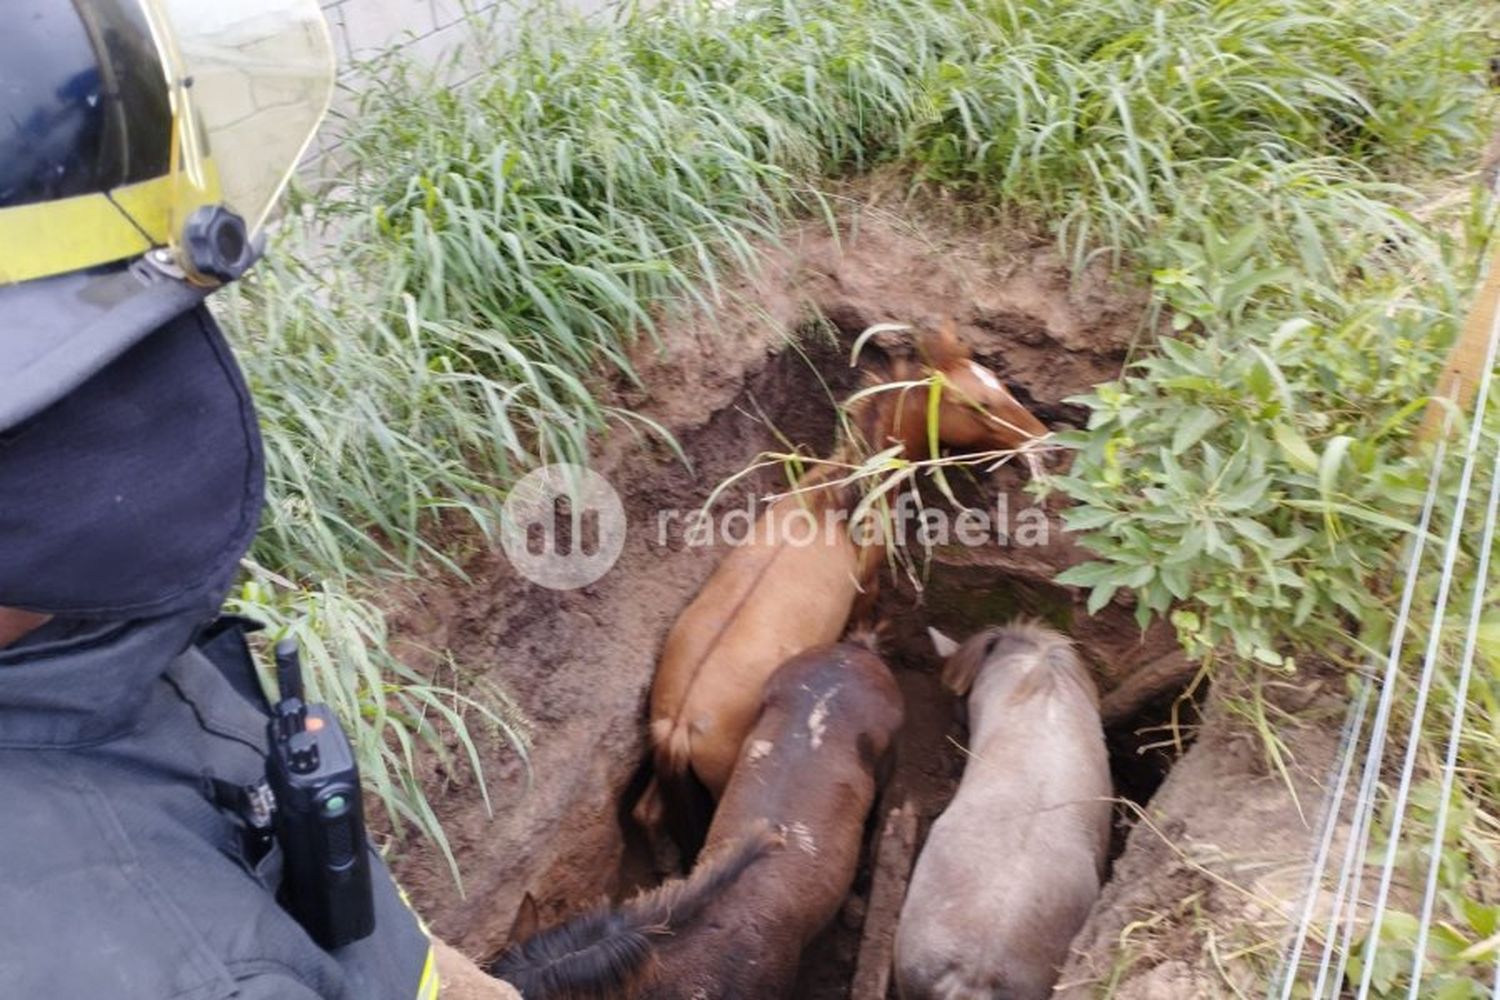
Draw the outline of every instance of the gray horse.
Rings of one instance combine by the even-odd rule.
[[[934,824],[917,863],[900,918],[896,947],[897,983],[902,1000],[1038,1000],[1049,996],[1073,940],[1098,896],[1110,838],[1112,789],[1095,685],[1065,637],[1040,625],[1020,623],[984,631],[961,645],[930,629],[939,654],[946,657],[943,682],[960,695],[968,694],[971,754],[954,800]]]

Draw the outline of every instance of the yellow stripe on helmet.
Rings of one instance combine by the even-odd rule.
[[[0,209],[0,286],[65,273],[133,257],[169,242],[174,186],[170,174],[113,189],[110,193],[99,192]]]
[[[201,186],[185,186],[182,175],[174,172],[104,191],[0,209],[0,286],[57,275],[140,256],[155,247],[176,246],[178,229],[196,207],[217,202],[222,193],[216,164],[211,158],[200,161]]]

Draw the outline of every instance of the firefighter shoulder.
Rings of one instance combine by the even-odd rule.
[[[335,76],[327,26],[315,0],[9,0],[0,41],[0,553],[0,606],[7,624],[0,652],[0,978],[4,995],[125,1000],[430,1000],[438,991],[437,955],[376,852],[359,847],[371,915],[334,936],[288,900],[290,859],[266,793],[272,717],[239,620],[216,618],[260,521],[265,460],[249,389],[205,299],[254,264],[273,205],[327,110]]]

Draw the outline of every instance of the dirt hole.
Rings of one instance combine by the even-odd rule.
[[[795,1000],[830,1000],[847,997],[867,913],[873,845],[886,812],[910,800],[921,818],[920,837],[950,800],[963,773],[967,733],[962,702],[943,687],[927,629],[930,625],[961,639],[987,625],[1025,617],[1041,619],[1074,636],[1104,688],[1117,679],[1109,668],[1114,648],[1097,633],[1078,635],[1074,627],[1077,594],[1044,578],[1055,550],[1042,546],[1041,562],[1017,560],[1000,544],[974,552],[933,551],[924,581],[885,573],[879,607],[883,636],[882,651],[905,695],[906,721],[896,743],[893,770],[867,825],[862,864],[844,908],[820,940],[807,949]],[[835,439],[834,403],[859,387],[859,373],[848,365],[849,351],[863,324],[826,322],[805,327],[794,340],[799,348],[782,352],[744,391],[721,420],[734,424],[747,417],[763,425],[778,450],[799,446],[811,454],[828,454]],[[1112,718],[1105,729],[1118,805],[1111,857],[1119,856],[1139,807],[1146,805],[1192,737],[1200,691],[1187,698],[1180,683],[1145,696],[1128,713]],[[651,857],[628,814],[649,773],[646,757],[620,796],[616,813],[626,847],[619,874],[620,896],[656,884]],[[952,480],[956,496],[967,505],[1002,506],[1014,515],[1036,503],[1025,490],[1026,474],[1007,466],[985,481],[965,473]],[[1079,426],[1087,413],[1077,405],[1037,398],[1024,384],[1008,379],[1010,389],[1056,431]],[[782,472],[770,469],[725,499],[726,507],[785,488]],[[1018,359],[981,351],[979,359],[1004,375]],[[931,487],[921,490],[924,504],[947,505]],[[1115,635],[1139,638],[1135,627],[1116,620]],[[715,441],[724,432],[711,422],[704,436]],[[1058,532],[1055,508],[1049,511],[1049,532]],[[877,364],[883,353],[877,348],[868,352]],[[1117,608],[1105,617],[1125,617]]]
[[[402,598],[401,651],[414,660],[446,648],[461,662],[485,667],[532,721],[531,772],[497,740],[484,754],[494,813],[485,810],[472,777],[460,768],[438,771],[448,788],[436,805],[464,874],[465,895],[455,894],[444,858],[433,850],[411,849],[396,856],[397,874],[435,930],[473,956],[492,956],[504,947],[524,895],[535,897],[543,926],[562,921],[608,897],[618,899],[653,881],[652,867],[627,822],[645,761],[646,697],[665,632],[719,561],[718,551],[685,545],[680,534],[657,532],[662,510],[692,510],[763,451],[800,447],[826,455],[835,437],[835,403],[857,388],[861,374],[849,365],[850,344],[869,325],[895,322],[930,329],[951,316],[976,353],[1034,413],[1056,428],[1078,425],[1086,413],[1067,399],[1115,376],[1141,326],[1142,297],[1105,279],[1074,282],[1048,248],[1031,245],[996,256],[1000,240],[988,234],[937,235],[934,227],[908,227],[869,211],[840,241],[810,230],[767,257],[766,272],[729,298],[710,332],[700,318],[663,329],[660,352],[642,359],[639,384],[620,388],[618,402],[673,431],[681,455],[647,435],[613,434],[594,464],[621,492],[632,527],[623,556],[599,583],[575,592],[546,591],[519,580],[500,556],[479,544],[466,564],[467,584],[435,583]],[[1047,537],[1038,545],[938,546],[931,552],[922,587],[887,576],[879,608],[888,625],[884,651],[906,696],[907,722],[898,744],[895,772],[869,823],[877,831],[888,810],[911,798],[926,827],[950,797],[962,770],[965,734],[959,704],[939,685],[927,625],[958,638],[1023,614],[1043,619],[1072,637],[1097,678],[1105,707],[1117,795],[1139,805],[1149,800],[1193,732],[1194,706],[1177,701],[1184,677],[1168,628],[1138,629],[1131,608],[1117,604],[1089,617],[1083,595],[1050,582],[1060,570],[1088,557],[1061,528],[1059,500],[1040,506]],[[796,997],[823,1000],[847,996],[869,889],[868,855],[842,913],[807,953]],[[1023,472],[1005,468],[982,482],[955,477],[960,498],[994,509],[1001,497],[1013,517],[1034,504]],[[724,491],[721,504],[736,507],[786,486],[779,470],[764,470]],[[1121,831],[1133,813],[1121,807]]]

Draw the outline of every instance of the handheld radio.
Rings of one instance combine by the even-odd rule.
[[[275,831],[286,861],[280,902],[321,946],[330,950],[371,935],[375,925],[371,879],[358,770],[349,742],[334,714],[323,704],[306,705],[297,643],[289,638],[277,642],[275,656],[280,694],[269,725],[267,778],[276,799]]]

